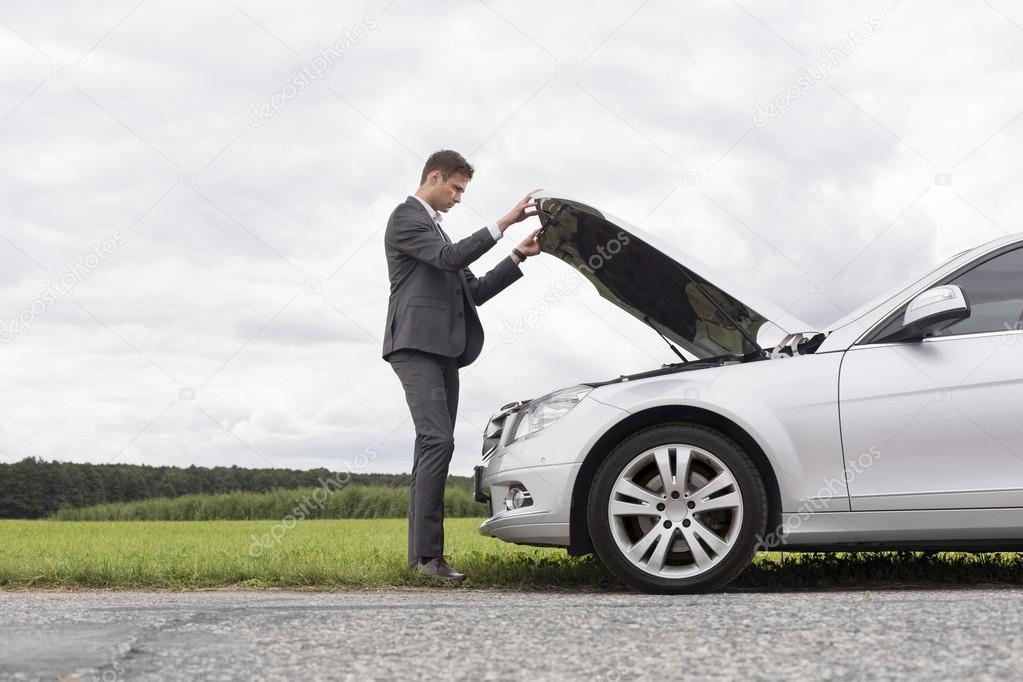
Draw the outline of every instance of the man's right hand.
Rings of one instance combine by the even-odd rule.
[[[537,192],[543,191],[541,187],[529,193],[515,205],[515,207],[504,216],[497,221],[497,225],[502,234],[513,224],[520,222],[531,216],[537,215],[537,209],[533,197]]]
[[[540,234],[541,228],[537,228],[530,233],[516,248],[521,252],[523,256],[528,257],[538,255],[541,251],[543,238]],[[516,265],[522,262],[523,259],[513,252],[510,257]]]

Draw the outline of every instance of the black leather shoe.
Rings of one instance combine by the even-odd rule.
[[[416,568],[417,572],[440,580],[451,581],[459,581],[465,579],[466,575],[455,571],[446,561],[444,557],[435,557],[425,564],[420,563]]]

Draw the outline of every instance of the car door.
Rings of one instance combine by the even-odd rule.
[[[901,326],[905,305],[882,324],[880,328],[846,352],[840,372],[839,394],[842,437],[852,511],[881,510],[1023,507],[1023,248],[1016,247],[985,257],[939,284],[957,284],[962,288],[971,307],[970,317],[917,342],[887,343],[876,342]]]

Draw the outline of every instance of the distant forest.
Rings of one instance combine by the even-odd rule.
[[[27,458],[12,464],[0,463],[0,518],[42,519],[62,508],[138,500],[156,497],[177,497],[185,495],[236,492],[262,492],[321,486],[320,481],[334,477],[335,473],[327,470],[253,469],[237,467],[178,467],[123,464],[94,464],[63,462]],[[391,487],[404,487],[409,485],[409,474],[343,473],[335,480],[355,485],[379,485]],[[466,477],[449,476],[448,485],[466,490],[471,489],[471,480]]]

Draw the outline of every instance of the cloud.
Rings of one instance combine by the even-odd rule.
[[[1014,230],[1022,201],[1012,185],[1023,153],[1023,104],[1016,86],[1018,27],[985,5],[964,12],[951,2],[791,8],[754,2],[693,5],[647,2],[601,7],[580,3],[316,3],[302,11],[254,0],[176,3],[151,0],[95,6],[77,2],[9,7],[0,26],[0,150],[0,319],[11,320],[111,234],[124,234],[125,242],[0,350],[0,456],[172,464],[337,467],[368,447],[375,448],[374,471],[409,470],[413,433],[400,385],[379,355],[388,290],[381,231],[392,208],[415,189],[423,159],[435,148],[454,147],[469,155],[478,170],[462,204],[444,223],[454,237],[468,235],[536,186],[563,191],[638,224],[813,324],[822,326],[904,278],[974,244]],[[482,359],[464,370],[453,471],[466,474],[477,459],[482,426],[499,405],[583,381],[651,368],[674,358],[658,337],[583,286],[511,342],[500,339],[504,323],[526,313],[568,270],[546,256],[526,263],[527,277],[479,310],[489,335]],[[805,67],[874,14],[882,27],[764,127],[753,125],[755,106],[783,93]],[[523,224],[471,267],[478,276],[495,265],[529,229]],[[252,107],[274,100],[279,110],[253,126]],[[293,92],[294,79],[320,66],[321,74]],[[324,48],[346,45],[325,65]],[[368,16],[376,26],[351,39]]]

